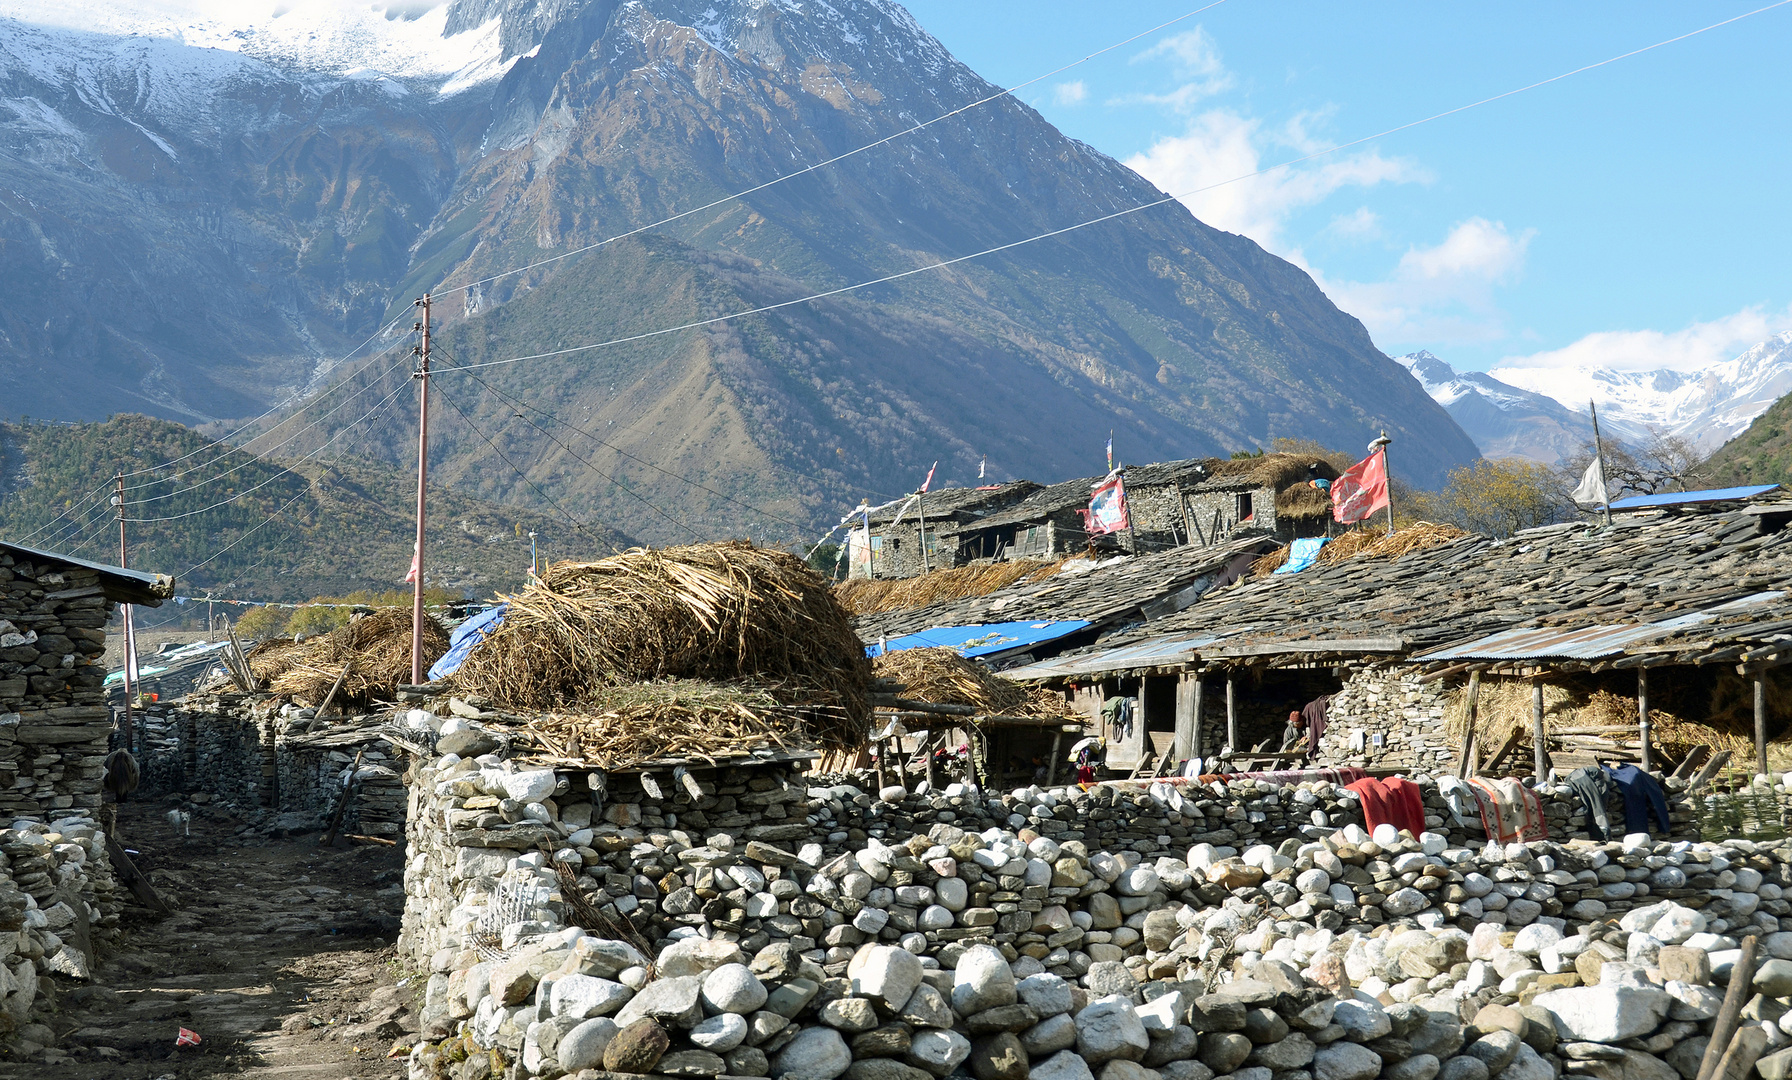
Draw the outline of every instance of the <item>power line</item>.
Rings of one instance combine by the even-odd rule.
[[[1686,33],[1511,90],[1355,139],[1211,184],[983,250],[789,300],[594,343],[466,366],[462,370],[494,367],[535,360],[552,358],[650,339],[797,306],[934,271],[1019,248],[1180,201],[1185,198],[1284,169],[1510,97],[1674,43],[1789,4],[1792,0],[1778,0],[1771,4]]]
[[[436,290],[435,295],[447,295],[465,291],[603,247],[759,192],[917,132],[986,104],[1012,95],[1016,92],[1218,6],[1226,0],[1214,1],[1089,54],[1083,58],[880,139],[749,188],[594,243],[462,285]]]
[[[530,404],[493,386],[471,372],[464,372],[492,393],[517,406],[535,412],[624,456],[655,471],[760,515],[790,526],[805,535],[810,528],[673,472],[634,454],[539,407]],[[464,369],[449,367],[446,371],[460,371]]]
[[[510,457],[485,434],[472,419],[454,400],[448,397],[437,388],[442,397],[462,418],[467,424],[512,470],[542,498],[567,518],[576,529],[584,531],[585,525],[569,512],[533,481],[529,479]]]

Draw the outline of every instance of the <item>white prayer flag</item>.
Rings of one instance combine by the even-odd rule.
[[[1601,459],[1596,455],[1586,471],[1580,484],[1570,496],[1577,504],[1596,506],[1608,505],[1609,501]]]

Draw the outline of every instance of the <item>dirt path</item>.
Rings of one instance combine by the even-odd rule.
[[[140,910],[126,914],[128,935],[122,951],[102,959],[92,984],[63,992],[49,1023],[66,1058],[46,1064],[0,1063],[0,1077],[54,1080],[154,1080],[230,1076],[291,1080],[368,1080],[404,1077],[404,1061],[386,1057],[395,1044],[408,1045],[415,1026],[410,995],[421,983],[404,977],[392,948],[402,904],[402,849],[372,846],[320,850],[317,834],[285,841],[237,834],[233,823],[193,820],[191,837],[179,834],[156,806],[126,807],[121,815],[127,849],[177,911],[157,920]],[[199,1047],[176,1049],[177,1033],[183,1026],[202,1036]]]

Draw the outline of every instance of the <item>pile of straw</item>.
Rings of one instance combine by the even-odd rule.
[[[1335,480],[1339,473],[1335,465],[1323,456],[1309,453],[1271,452],[1260,456],[1226,459],[1211,459],[1207,464],[1207,473],[1210,480],[1243,479],[1255,484],[1274,487],[1279,489],[1315,477]],[[1310,469],[1314,463],[1320,467],[1315,472]]]
[[[988,595],[1012,584],[1042,580],[1055,574],[1068,558],[1057,560],[1016,560],[938,570],[912,578],[884,580],[851,579],[833,587],[834,595],[845,609],[855,617],[895,611],[915,610],[940,603]]]
[[[257,644],[247,652],[246,657],[252,672],[260,682],[267,683],[290,669],[299,658],[298,654],[303,644],[291,638],[272,638]]]
[[[526,735],[545,749],[551,758],[588,764],[610,771],[631,768],[662,757],[684,757],[712,762],[763,748],[807,749],[801,730],[815,726],[817,715],[829,707],[809,708],[789,704],[788,688],[743,682],[719,683],[688,680],[594,687],[577,714],[555,713],[533,718]]]
[[[1454,525],[1419,522],[1390,534],[1374,527],[1359,528],[1332,539],[1322,549],[1317,560],[1318,565],[1328,565],[1355,558],[1376,559],[1393,559],[1410,553],[1444,546],[1470,534]],[[1252,578],[1266,578],[1287,561],[1289,548],[1285,546],[1260,558],[1252,563]]]
[[[1060,695],[1044,690],[1030,690],[993,674],[949,648],[937,647],[900,650],[874,659],[875,676],[903,684],[902,697],[927,703],[970,706],[985,715],[1030,716],[1062,716],[1066,711]]]
[[[733,542],[654,549],[637,549],[592,562],[560,562],[514,597],[502,623],[471,653],[453,678],[461,692],[483,695],[500,708],[540,713],[601,707],[609,688],[668,680],[741,681],[773,690],[778,701],[807,708],[809,736],[827,747],[861,745],[868,734],[870,663],[845,611],[830,593],[827,583],[793,555]],[[682,719],[671,716],[644,737],[675,739]]]
[[[380,608],[318,638],[262,652],[260,665],[250,656],[252,672],[268,681],[271,690],[308,706],[320,706],[346,665],[349,671],[332,702],[333,706],[364,706],[375,700],[392,700],[398,685],[411,682],[411,651],[412,613],[404,609]],[[449,634],[433,616],[424,616],[423,667],[427,670],[449,647]]]
[[[1315,520],[1329,517],[1333,508],[1329,494],[1307,483],[1300,483],[1286,488],[1277,493],[1275,500],[1275,511],[1278,519],[1302,520]]]

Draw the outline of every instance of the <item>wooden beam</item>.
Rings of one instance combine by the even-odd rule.
[[[1532,729],[1535,784],[1541,785],[1547,776],[1548,760],[1544,723],[1544,701],[1543,684],[1539,678],[1532,681]]]
[[[1471,764],[1471,756],[1475,754],[1476,728],[1478,716],[1478,701],[1480,686],[1480,670],[1473,670],[1465,691],[1465,704],[1466,730],[1461,750],[1457,777],[1464,780],[1473,770]]]
[[[1726,995],[1716,1019],[1697,1076],[1697,1080],[1712,1080],[1738,1026],[1740,1011],[1751,996],[1756,953],[1760,940],[1760,936],[1750,936],[1743,940],[1740,955],[1733,965]]]
[[[1792,652],[1775,656],[1771,658],[1751,661],[1737,665],[1738,675],[1747,676],[1792,664]]]
[[[1515,727],[1509,734],[1492,758],[1483,766],[1479,770],[1479,774],[1485,774],[1492,773],[1514,749],[1520,741],[1524,733],[1522,728]]]
[[[1728,763],[1732,755],[1732,751],[1724,750],[1713,756],[1688,784],[1687,793],[1696,793],[1718,772]]]
[[[1055,786],[1056,773],[1060,756],[1060,751],[1063,735],[1063,730],[1061,726],[1054,734],[1047,766],[1046,787]]]
[[[125,883],[140,903],[154,911],[165,914],[172,910],[156,891],[151,883],[139,872],[123,847],[108,834],[105,838],[109,858],[112,868]]]
[[[1697,744],[1688,753],[1685,759],[1672,773],[1673,778],[1685,779],[1696,768],[1706,760],[1710,753],[1710,747],[1706,744]]]
[[[1192,757],[1204,757],[1203,735],[1205,674],[1203,669],[1198,668],[1192,673],[1194,678],[1192,711],[1193,715],[1193,728]]]
[[[1181,675],[1177,680],[1175,698],[1175,728],[1174,753],[1176,760],[1184,760],[1193,756],[1194,731],[1193,700],[1193,685],[1188,675]]]
[[[1407,651],[1408,645],[1404,638],[1377,638],[1287,641],[1266,644],[1233,646],[1228,648],[1203,648],[1200,655],[1207,658],[1244,658],[1309,653],[1401,653]]]
[[[1640,749],[1640,767],[1644,773],[1652,772],[1651,735],[1651,723],[1649,709],[1647,674],[1647,668],[1637,668],[1637,696],[1639,715],[1638,730],[1641,744]]]
[[[1226,680],[1226,708],[1227,742],[1229,748],[1235,753],[1240,752],[1238,727],[1235,700],[1235,678],[1229,671]]]
[[[1765,673],[1757,672],[1753,680],[1753,691],[1755,742],[1757,757],[1757,775],[1765,775],[1768,771],[1766,740],[1766,700],[1765,696],[1766,682]]]

